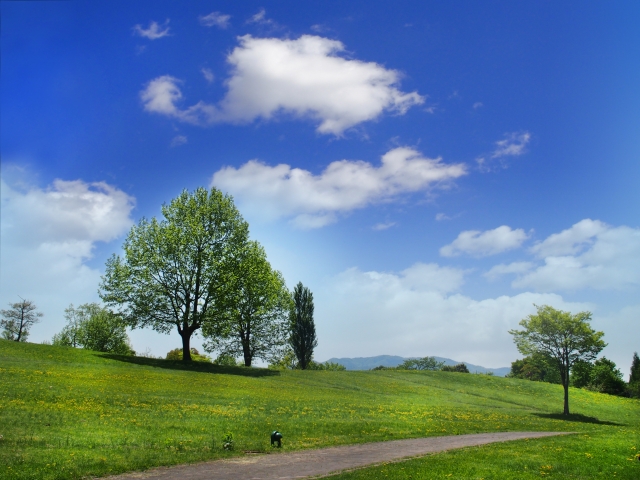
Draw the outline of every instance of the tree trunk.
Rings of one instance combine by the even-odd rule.
[[[186,362],[190,362],[192,361],[190,349],[190,338],[191,334],[188,329],[181,331],[181,333],[183,346],[183,361]]]
[[[568,382],[567,380],[563,386],[564,388],[564,409],[563,414],[568,416],[570,414],[569,411],[569,394],[568,390],[569,386],[568,387]]]

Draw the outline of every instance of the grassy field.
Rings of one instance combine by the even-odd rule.
[[[640,478],[640,461],[633,459],[640,450],[640,401],[571,389],[571,408],[576,415],[569,420],[561,418],[562,388],[556,385],[478,375],[441,372],[360,372],[292,371],[282,372],[200,364],[186,370],[180,362],[105,355],[78,349],[0,341],[0,478],[81,478],[238,455],[248,450],[270,451],[269,433],[276,428],[284,434],[283,451],[412,437],[515,430],[576,431],[576,435],[471,448],[343,474],[335,478],[563,478]],[[222,438],[230,431],[236,447],[232,452],[222,449]]]

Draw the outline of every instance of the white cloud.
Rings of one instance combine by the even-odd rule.
[[[385,112],[403,114],[411,107],[425,101],[417,92],[405,93],[398,89],[400,74],[375,63],[347,59],[338,55],[345,49],[341,42],[317,36],[305,35],[295,40],[271,38],[256,38],[246,35],[239,38],[240,44],[229,54],[227,61],[232,67],[232,75],[226,82],[229,91],[217,107],[202,101],[184,110],[177,105],[182,99],[179,80],[169,75],[158,77],[149,82],[141,94],[145,110],[196,124],[209,124],[217,122],[250,122],[259,118],[270,119],[281,113],[311,118],[319,122],[318,133],[340,135],[347,129],[366,121],[374,120]]]
[[[269,25],[274,23],[273,20],[267,18],[266,15],[266,9],[262,8],[248,20],[247,21],[248,24],[253,23],[265,25]]]
[[[518,156],[526,153],[526,147],[530,140],[531,136],[530,132],[515,132],[506,134],[504,139],[495,142],[496,148],[490,157],[494,158],[498,158],[506,156]]]
[[[503,275],[508,274],[522,274],[531,270],[535,266],[533,263],[521,261],[522,262],[513,262],[509,264],[500,264],[493,267],[487,272],[483,275],[490,280],[494,280]]]
[[[219,12],[215,11],[207,15],[203,15],[199,16],[199,20],[200,24],[207,27],[211,27],[215,26],[220,28],[225,29],[229,26],[230,15],[223,14]]]
[[[440,158],[432,159],[423,157],[417,150],[399,146],[383,155],[381,164],[378,168],[367,162],[345,160],[332,162],[320,175],[314,175],[309,171],[282,164],[273,167],[254,160],[247,162],[239,168],[225,167],[214,174],[211,184],[232,194],[249,210],[258,211],[263,218],[294,217],[294,224],[307,228],[323,226],[336,220],[335,213],[346,212],[379,202],[388,201],[402,194],[424,190],[435,184],[452,180],[466,174],[466,167],[462,164],[444,164]]]
[[[475,102],[472,107],[473,109],[477,109],[483,107],[483,103],[481,102]]]
[[[186,109],[180,109],[175,105],[184,98],[179,87],[180,80],[168,75],[164,75],[150,81],[140,93],[140,97],[143,103],[144,109],[149,112],[160,114],[175,118],[184,122],[199,125],[204,125],[212,122],[217,116],[217,111],[215,107],[204,102],[200,102]]]
[[[154,40],[165,37],[170,35],[169,31],[170,29],[168,26],[169,22],[168,18],[162,26],[155,21],[151,21],[148,28],[144,29],[139,23],[133,27],[134,34],[139,36],[144,37],[150,40]]]
[[[604,223],[598,220],[584,219],[571,227],[559,233],[551,235],[542,242],[538,243],[531,248],[531,252],[542,258],[550,256],[558,256],[572,254],[576,254],[585,247],[593,243],[596,236],[606,231],[609,227]]]
[[[2,213],[1,234],[2,240],[0,282],[0,305],[15,301],[18,295],[33,300],[45,314],[43,322],[33,332],[33,340],[48,339],[61,328],[64,322],[62,315],[65,307],[70,303],[80,303],[97,300],[97,290],[101,272],[87,266],[86,262],[92,258],[94,249],[98,242],[109,242],[121,236],[133,224],[130,215],[134,205],[134,199],[122,191],[103,182],[87,183],[80,180],[72,181],[55,180],[47,189],[32,188],[18,189],[2,181]]]
[[[215,76],[211,70],[211,69],[206,68],[202,68],[200,72],[204,75],[203,76],[208,83],[212,83],[215,79]]]
[[[173,147],[179,146],[187,143],[188,142],[188,138],[186,136],[182,135],[176,135],[172,140],[170,145]]]
[[[523,242],[529,237],[522,229],[513,230],[507,226],[501,226],[495,229],[482,232],[474,230],[461,232],[457,238],[450,244],[442,247],[440,250],[441,255],[447,257],[457,256],[461,254],[467,254],[478,257],[494,255],[509,250],[520,247]]]
[[[544,264],[515,280],[512,285],[517,288],[533,288],[539,291],[575,290],[588,288],[600,290],[614,289],[619,290],[637,289],[640,284],[640,229],[626,226],[612,227],[601,222],[585,219],[565,231],[550,236],[545,240],[532,248],[533,253],[544,259]]]
[[[385,354],[408,356],[438,355],[491,367],[509,366],[519,355],[507,330],[518,327],[519,320],[536,311],[533,304],[548,304],[564,310],[574,311],[589,310],[590,305],[565,302],[560,296],[553,294],[522,293],[515,296],[503,296],[477,301],[456,292],[462,284],[464,272],[431,264],[416,264],[400,273],[362,272],[354,267],[330,279],[324,287],[317,290],[316,323],[319,337],[322,341],[317,350],[318,358],[367,356]]]
[[[388,229],[396,225],[396,222],[386,222],[384,223],[379,223],[373,226],[372,229],[376,231],[380,231]]]

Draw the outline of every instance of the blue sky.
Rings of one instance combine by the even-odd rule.
[[[626,371],[638,344],[640,273],[640,37],[637,2],[562,4],[547,2],[273,2],[136,2],[2,2],[1,82],[2,228],[0,302],[3,306],[21,296],[36,301],[45,315],[30,339],[41,342],[62,328],[64,307],[94,301],[106,257],[119,250],[129,226],[144,216],[151,217],[183,189],[215,186],[232,195],[275,268],[283,272],[290,288],[300,280],[314,291],[319,342],[315,358],[393,354],[407,356],[437,355],[494,367],[505,366],[519,356],[507,332],[541,303],[572,311],[590,310],[609,344],[603,353]],[[179,338],[145,330],[130,332],[135,349],[160,355],[179,344]]]

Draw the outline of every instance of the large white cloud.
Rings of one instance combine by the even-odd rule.
[[[403,115],[410,107],[424,102],[424,98],[415,92],[406,93],[399,90],[400,74],[373,62],[365,62],[339,56],[345,47],[341,42],[317,36],[304,35],[297,39],[257,38],[247,35],[238,38],[240,43],[226,58],[232,69],[231,77],[226,81],[228,92],[218,106],[200,101],[187,109],[178,107],[182,97],[178,79],[166,74],[150,81],[140,95],[146,111],[167,115],[188,123],[207,124],[218,122],[249,122],[259,118],[269,119],[281,112],[301,117],[309,117],[319,122],[317,129],[320,133],[340,135],[347,129],[363,122],[376,119],[385,111]]]
[[[383,155],[381,164],[378,168],[367,162],[344,160],[332,162],[319,176],[308,171],[283,164],[272,166],[253,160],[246,163],[239,168],[225,167],[214,174],[211,184],[234,195],[245,208],[260,212],[263,216],[274,218],[285,216],[292,217],[298,226],[310,228],[319,227],[335,221],[335,214],[361,208],[373,203],[389,200],[400,194],[424,190],[437,183],[454,179],[466,174],[466,167],[462,164],[444,164],[440,158],[432,159],[424,157],[416,150],[399,146]]]
[[[33,188],[19,189],[2,182],[2,214],[1,235],[2,241],[0,283],[0,305],[5,305],[18,299],[18,295],[33,300],[45,314],[43,321],[33,332],[32,338],[49,338],[63,325],[62,312],[69,303],[80,303],[96,300],[100,273],[85,263],[92,257],[96,242],[109,242],[122,235],[130,226],[132,222],[130,215],[135,200],[119,189],[102,182],[86,183],[80,180],[72,181],[57,180],[47,189]]]
[[[316,323],[321,341],[318,350],[318,358],[388,354],[407,356],[437,355],[491,367],[509,366],[514,359],[520,357],[507,331],[517,327],[520,320],[535,312],[534,304],[548,304],[561,309],[575,312],[592,309],[591,305],[566,302],[557,294],[526,293],[476,300],[456,292],[463,282],[463,271],[451,268],[445,268],[432,264],[417,264],[399,273],[377,272],[365,272],[352,268],[327,281],[325,287],[314,292],[316,299]]]
[[[616,227],[608,226],[599,221],[583,220],[569,229],[557,234],[552,235],[532,249],[536,254],[544,259],[544,264],[514,280],[513,286],[517,288],[533,288],[538,291],[565,291],[589,288],[599,290],[624,290],[637,289],[640,285],[640,229],[624,226]]]
[[[520,229],[513,230],[508,226],[504,225],[492,230],[482,231],[473,230],[461,232],[458,236],[452,243],[442,247],[440,250],[441,255],[447,257],[457,256],[461,254],[467,254],[478,257],[494,255],[502,252],[520,247],[528,237],[524,230]]]

